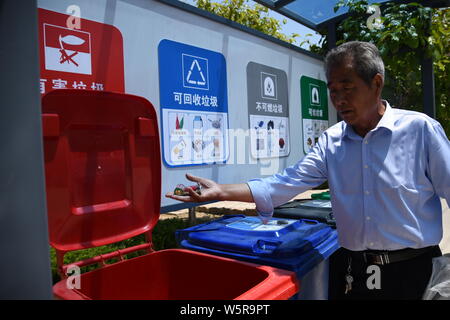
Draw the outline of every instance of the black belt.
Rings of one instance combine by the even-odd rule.
[[[364,262],[368,264],[384,265],[388,264],[407,260],[412,259],[430,251],[435,250],[439,246],[431,246],[418,249],[409,248],[392,251],[367,250],[365,251],[351,251],[352,255],[362,255]]]

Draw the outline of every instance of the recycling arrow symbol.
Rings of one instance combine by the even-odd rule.
[[[202,71],[198,62],[195,58],[192,62],[192,63],[187,75],[186,80],[189,84],[198,85],[202,85],[202,86],[206,84],[206,81]],[[197,70],[197,74],[199,74],[201,78],[201,82],[200,80],[195,80],[191,79],[195,67]]]

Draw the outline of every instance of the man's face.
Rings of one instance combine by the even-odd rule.
[[[356,129],[370,127],[375,121],[375,126],[379,119],[377,115],[377,104],[379,100],[380,90],[380,86],[374,78],[371,87],[359,77],[353,69],[350,62],[346,62],[341,65],[332,67],[328,75],[328,86],[330,93],[330,98],[339,115],[347,124],[351,125]]]

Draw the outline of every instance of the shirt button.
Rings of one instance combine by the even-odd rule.
[[[374,243],[372,242],[368,244],[372,247],[374,246]]]
[[[364,140],[364,143],[367,144],[368,144],[368,140]]]
[[[368,165],[364,165],[364,168],[367,169],[368,167]]]
[[[365,191],[365,194],[368,195],[371,193],[369,191]]]
[[[368,216],[367,215],[366,220],[370,221],[368,220],[371,220],[371,218],[372,217]]]

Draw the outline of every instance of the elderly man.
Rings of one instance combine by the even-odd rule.
[[[218,184],[210,180],[187,175],[188,179],[200,183],[203,187],[201,196],[189,189],[189,196],[176,196],[170,193],[165,196],[182,201],[232,200],[236,201],[255,202],[259,212],[272,212],[274,207],[283,204],[295,196],[328,180],[341,248],[330,259],[330,299],[420,299],[431,275],[432,267],[432,258],[441,255],[438,245],[442,237],[442,210],[439,197],[444,197],[450,205],[450,143],[438,122],[421,113],[392,108],[381,96],[384,83],[384,64],[376,47],[370,43],[354,41],[343,44],[329,52],[325,59],[325,68],[331,101],[343,120],[324,132],[312,150],[294,166],[286,168],[283,173],[241,184]],[[376,272],[379,278],[376,282],[369,278]]]

